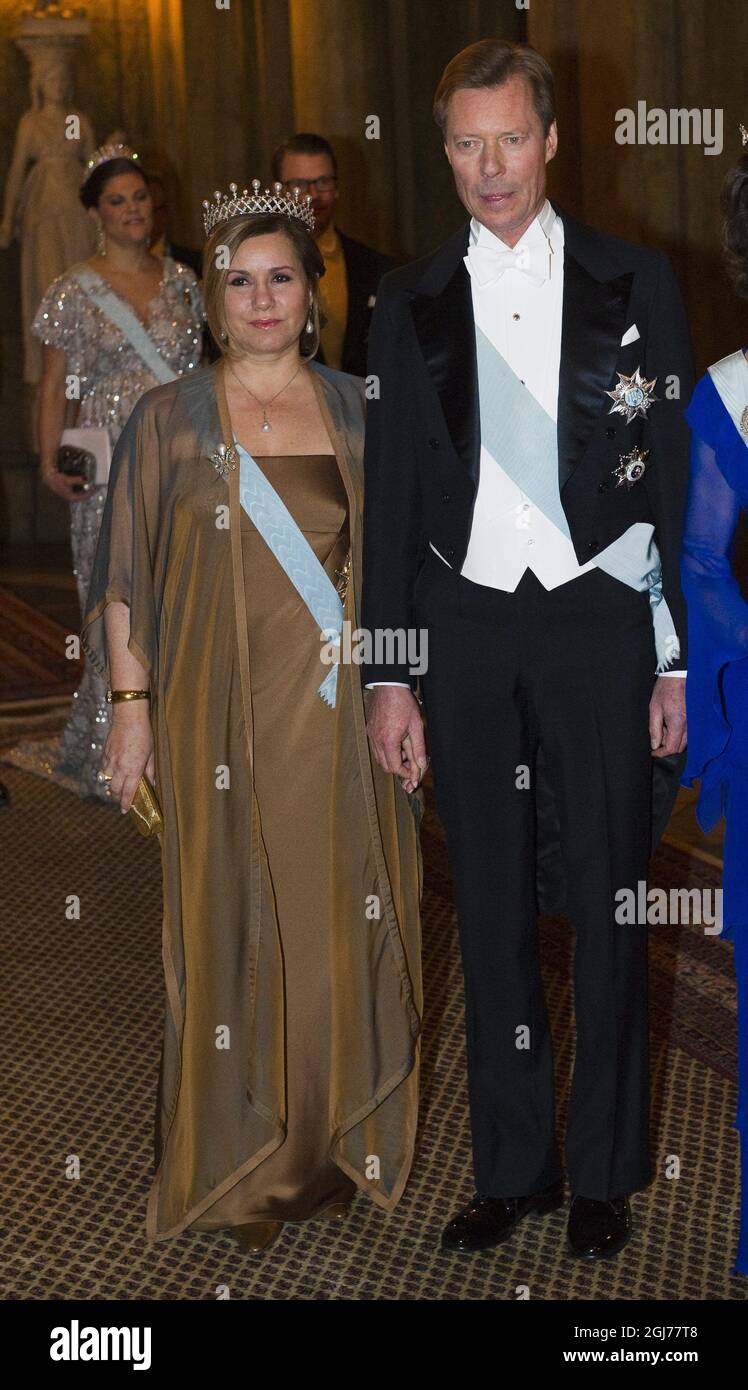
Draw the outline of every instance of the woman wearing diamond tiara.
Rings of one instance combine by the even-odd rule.
[[[741,348],[710,367],[696,386],[686,413],[692,432],[691,472],[683,547],[682,580],[688,606],[689,666],[686,691],[689,737],[685,784],[701,779],[697,813],[702,828],[709,831],[725,813],[723,908],[722,937],[733,940],[738,997],[738,1098],[736,1126],[739,1132],[743,1180],[739,1237],[734,1273],[748,1274],[748,608],[730,564],[730,552],[741,508],[748,511],[748,350]],[[748,153],[726,175],[722,191],[723,231],[727,263],[737,294],[748,299]],[[742,126],[743,143],[748,145],[748,133]]]
[[[123,145],[100,147],[88,162],[79,196],[98,230],[98,252],[54,280],[43,297],[31,328],[43,344],[43,374],[40,388],[39,425],[40,470],[44,484],[70,505],[71,547],[80,603],[84,608],[108,486],[88,483],[82,475],[58,471],[58,453],[72,384],[80,402],[75,428],[106,428],[112,447],[138,398],[153,385],[199,368],[204,314],[199,286],[192,270],[173,259],[153,256],[149,250],[153,203],[135,152]],[[109,799],[108,785],[98,779],[103,748],[110,725],[110,708],[100,676],[86,665],[64,732],[53,739],[21,742],[3,756],[9,761],[62,783],[80,795]]]
[[[127,811],[142,771],[154,779],[163,814],[164,958],[168,1004],[159,1093],[155,1170],[146,1219],[151,1240],[229,1227],[244,1249],[264,1250],[287,1222],[343,1216],[357,1187],[386,1211],[396,1206],[409,1174],[415,1133],[421,998],[419,963],[420,801],[416,775],[394,780],[370,760],[355,632],[360,599],[364,383],[313,361],[319,334],[318,280],[325,266],[314,241],[310,200],[255,184],[252,192],[218,194],[205,207],[204,283],[208,320],[223,355],[219,364],[146,393],[133,412],[117,447],[83,630],[84,649],[115,688],[114,720],[103,763],[114,794]]]

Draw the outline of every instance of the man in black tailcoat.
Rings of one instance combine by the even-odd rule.
[[[532,48],[489,38],[456,55],[441,79],[433,106],[468,222],[433,254],[383,278],[374,312],[367,370],[377,387],[367,418],[362,625],[373,637],[371,659],[364,667],[369,738],[377,760],[413,790],[427,763],[416,666],[396,634],[421,629],[428,638],[427,666],[420,679],[437,799],[452,864],[465,983],[468,1072],[476,1194],[444,1229],[444,1248],[467,1251],[498,1244],[528,1215],[560,1206],[564,1171],[555,1133],[553,1058],[538,961],[536,923],[536,781],[540,759],[553,798],[566,883],[566,906],[576,933],[574,985],[577,1044],[564,1154],[571,1193],[567,1236],[574,1252],[589,1259],[619,1251],[632,1231],[628,1195],[650,1183],[653,1173],[648,1144],[647,924],[620,909],[646,878],[650,848],[652,758],[675,758],[685,747],[686,616],[678,578],[689,438],[680,407],[693,386],[689,339],[681,296],[666,256],[584,226],[545,196],[545,172],[557,146],[552,74]]]

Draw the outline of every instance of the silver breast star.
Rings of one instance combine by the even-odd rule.
[[[659,399],[653,393],[657,378],[647,381],[641,375],[639,366],[630,377],[618,372],[619,384],[612,390],[605,392],[615,402],[608,413],[620,413],[625,415],[627,424],[638,416],[645,418],[648,410],[653,402]]]
[[[612,471],[617,479],[616,487],[624,486],[632,487],[645,473],[650,450],[640,451],[637,446],[628,454],[619,455],[619,467]]]
[[[217,471],[223,479],[227,479],[229,471],[235,469],[237,462],[237,455],[233,445],[227,446],[223,441],[209,457]]]

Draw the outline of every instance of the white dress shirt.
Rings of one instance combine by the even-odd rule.
[[[563,299],[563,224],[547,200],[513,250],[526,254],[533,268],[532,278],[522,269],[511,266],[482,284],[483,272],[473,264],[469,250],[464,260],[470,276],[475,323],[554,422],[557,418]],[[571,540],[537,507],[482,445],[480,455],[480,473],[469,541],[461,574],[475,583],[513,592],[529,567],[547,590],[557,587],[595,567],[594,560],[580,566]],[[470,246],[503,252],[509,248],[485,226],[472,218],[470,228]]]

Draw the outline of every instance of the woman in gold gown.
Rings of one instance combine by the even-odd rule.
[[[422,882],[419,771],[406,765],[400,779],[385,773],[370,759],[359,664],[343,655],[335,665],[315,592],[355,631],[360,597],[364,398],[362,381],[312,362],[319,330],[317,285],[324,266],[310,232],[311,210],[277,190],[239,205],[232,195],[206,206],[205,295],[208,318],[224,357],[213,367],[150,391],[137,404],[116,449],[82,634],[85,652],[117,693],[102,769],[125,812],[143,771],[154,783],[165,821],[161,840],[164,883],[163,955],[167,996],[156,1136],[157,1167],[149,1198],[146,1230],[153,1241],[193,1230],[231,1229],[244,1249],[265,1249],[286,1222],[343,1215],[357,1187],[387,1211],[396,1205],[407,1181],[415,1137],[420,1020],[419,903]]]

